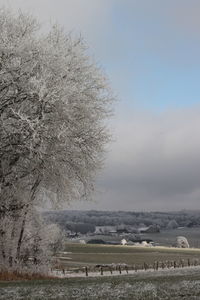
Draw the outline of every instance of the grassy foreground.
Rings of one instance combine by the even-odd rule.
[[[44,300],[48,299],[53,300],[88,300],[101,299],[116,300],[120,299],[129,300],[141,300],[145,299],[150,300],[171,300],[186,299],[184,300],[200,299],[200,267],[178,270],[164,271],[139,273],[134,276],[129,275],[114,277],[86,278],[69,278],[61,279],[41,280],[14,282],[7,283],[2,281],[0,284],[0,300],[6,300],[4,299],[14,300],[18,299],[25,300]]]
[[[183,299],[187,300],[200,299],[200,266],[194,267],[171,269],[167,269],[156,271],[141,271],[126,275],[105,277],[105,275],[97,277],[85,277],[54,279],[47,279],[43,280],[39,279],[15,281],[10,282],[0,281],[0,300],[74,300],[94,300],[98,299],[117,300],[160,300]],[[151,264],[156,260],[164,261],[165,260],[180,260],[180,258],[188,260],[200,259],[200,249],[180,249],[161,247],[150,248],[126,246],[92,245],[67,244],[66,249],[67,253],[61,253],[62,257],[60,260],[66,267],[75,266],[92,265],[100,263],[110,263],[115,262],[119,263],[138,264],[146,262]]]

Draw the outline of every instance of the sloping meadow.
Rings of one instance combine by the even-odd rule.
[[[13,300],[23,299],[30,300],[41,300],[45,299],[58,300],[66,300],[77,299],[81,300],[104,299],[127,299],[125,300],[133,299],[137,300],[148,299],[156,300],[159,299],[200,299],[200,292],[199,267],[198,267],[179,270],[161,271],[152,274],[151,272],[138,274],[134,276],[127,275],[119,277],[87,278],[78,278],[58,279],[23,282],[18,283],[14,282],[10,283],[0,283],[0,300],[6,299]]]

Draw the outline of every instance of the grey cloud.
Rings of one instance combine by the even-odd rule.
[[[200,192],[200,140],[199,136],[200,128],[200,107],[196,108],[157,115],[135,113],[126,123],[117,122],[115,133],[117,140],[113,145],[108,157],[105,170],[102,173],[98,181],[98,187],[101,191],[96,197],[97,203],[82,204],[82,208],[110,209],[127,210],[163,210],[184,209],[199,208]]]

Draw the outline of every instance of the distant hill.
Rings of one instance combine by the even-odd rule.
[[[190,227],[200,227],[200,211],[190,211],[168,212],[139,212],[129,211],[131,212],[123,211],[98,211],[92,210],[88,211],[66,210],[61,211],[47,211],[42,213],[47,223],[57,223],[62,229],[77,232],[85,233],[89,232],[94,233],[97,226],[110,226],[118,228],[123,228],[124,231],[129,231],[130,227],[135,228],[148,227],[153,225],[161,229],[165,229],[171,227]]]

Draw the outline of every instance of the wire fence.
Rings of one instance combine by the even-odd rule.
[[[73,274],[73,273],[85,275],[87,277],[90,273],[94,273],[98,274],[102,276],[106,273],[111,275],[117,272],[117,274],[121,275],[122,274],[129,274],[129,271],[133,272],[141,271],[141,270],[145,271],[150,270],[157,271],[163,269],[174,269],[188,267],[199,266],[200,264],[200,263],[199,259],[190,259],[188,258],[187,260],[183,259],[177,260],[155,261],[151,264],[145,262],[141,264],[134,264],[130,265],[123,263],[113,264],[115,263],[109,264],[101,264],[90,266],[90,265],[82,267],[66,267],[63,265],[58,265],[53,268],[52,267],[52,271],[57,272],[57,274],[61,274],[65,275],[69,274]]]

